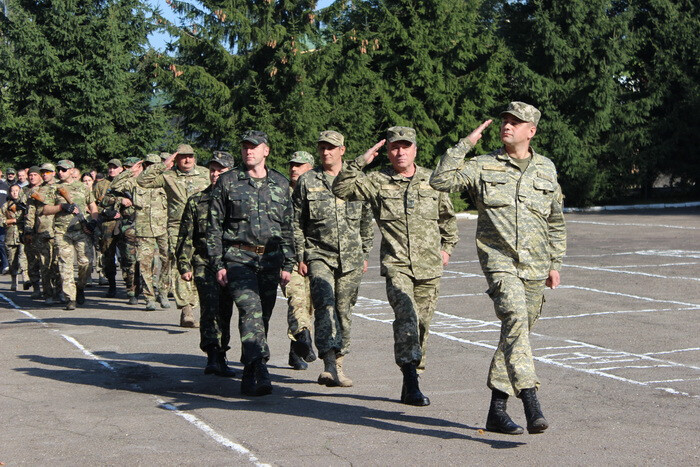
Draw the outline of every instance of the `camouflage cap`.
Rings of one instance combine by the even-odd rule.
[[[541,112],[533,106],[519,101],[514,101],[509,103],[508,108],[499,115],[503,116],[505,114],[509,114],[524,122],[532,122],[536,127],[541,116]]]
[[[314,163],[314,159],[313,155],[308,152],[304,151],[295,151],[291,156],[287,162],[291,163],[307,164],[306,163],[313,165]]]
[[[161,156],[157,154],[153,153],[149,153],[151,154],[147,154],[146,158],[144,159],[144,163],[157,163],[161,162]]]
[[[164,160],[168,158],[172,154],[170,154],[166,152],[161,152],[160,155],[161,160]]]
[[[407,141],[411,143],[416,144],[416,130],[410,127],[399,126],[395,126],[388,129],[386,138],[389,143],[397,141]]]
[[[45,163],[40,166],[40,170],[43,171],[47,171],[54,172],[56,171],[56,167],[51,163]]]
[[[8,168],[7,170],[6,168],[6,173],[9,174],[15,174],[17,173],[15,169],[13,168]]]
[[[326,142],[331,144],[337,147],[344,146],[344,136],[340,133],[336,131],[330,130],[320,132],[317,142]]]
[[[230,153],[223,151],[214,151],[213,156],[207,164],[207,167],[213,162],[217,163],[225,168],[229,168],[233,167],[235,163],[234,158]]]
[[[126,167],[130,167],[141,161],[141,159],[137,157],[134,156],[126,158],[123,164]]]
[[[69,169],[75,168],[75,164],[72,161],[65,159],[59,161],[56,165],[58,168]]]
[[[245,133],[242,137],[240,142],[249,142],[255,145],[258,145],[263,143],[268,144],[268,138],[267,134],[261,131],[254,130],[250,130]]]
[[[195,154],[195,152],[191,145],[185,144],[181,144],[177,146],[176,152],[179,154],[191,155]]]
[[[42,169],[41,168],[40,166],[31,166],[28,170],[28,174],[31,173],[35,173],[40,174]]]
[[[116,167],[122,167],[122,163],[119,159],[115,158],[112,159],[108,161],[108,165],[112,165]]]

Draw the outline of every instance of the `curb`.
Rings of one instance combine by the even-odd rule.
[[[650,209],[683,208],[694,207],[700,207],[700,201],[695,202],[675,203],[641,204],[631,205],[596,206],[583,208],[563,208],[564,213],[589,212],[616,211]],[[456,213],[457,219],[477,219],[478,216],[467,212]]]

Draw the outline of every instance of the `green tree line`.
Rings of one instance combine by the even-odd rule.
[[[346,134],[347,157],[355,157],[379,140],[390,125],[411,125],[418,131],[418,163],[433,168],[441,154],[482,121],[497,116],[509,101],[520,100],[534,104],[544,113],[532,146],[555,161],[568,205],[581,206],[617,198],[633,187],[648,195],[660,174],[668,175],[677,185],[699,191],[700,152],[692,141],[700,128],[692,116],[698,105],[700,19],[698,2],[681,0],[339,0],[320,10],[315,0],[166,0],[182,19],[175,25],[143,0],[0,0],[0,149],[6,162],[24,164],[67,157],[84,166],[103,165],[111,158],[172,149],[182,140],[193,144],[204,160],[215,148],[236,151],[240,134],[251,127],[268,132],[271,143],[270,165],[283,170],[287,155],[299,149],[313,152],[318,131],[333,128]],[[147,36],[158,28],[174,37],[165,54],[150,48]],[[497,125],[490,127],[475,151],[482,153],[499,147]]]

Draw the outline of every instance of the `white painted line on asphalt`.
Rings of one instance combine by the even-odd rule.
[[[681,266],[696,265],[700,263],[694,262],[684,262],[682,263],[676,263],[654,264],[645,264],[631,265],[609,266],[605,266],[606,268],[617,269],[630,268],[661,267],[672,267]]]
[[[253,453],[242,445],[236,443],[221,435],[204,422],[193,415],[182,411],[173,405],[161,399],[156,397],[156,400],[161,407],[172,412],[181,417],[196,427],[218,443],[225,447],[245,456],[248,456],[248,460],[253,464],[257,466],[269,466],[269,464],[261,463]]]
[[[646,381],[646,384],[659,384],[666,383],[679,382],[683,382],[700,381],[700,378],[695,378],[691,379],[671,379],[667,380],[651,381]]]
[[[183,418],[219,444],[240,454],[248,456],[248,460],[256,466],[267,466],[270,464],[262,464],[253,454],[250,450],[230,440],[217,432],[195,416],[181,411],[171,404],[164,401],[156,396],[154,396],[159,406],[168,410]],[[113,366],[106,361],[101,359],[87,349],[78,341],[73,337],[63,334],[56,330],[52,330],[81,351],[85,356],[96,361],[108,370],[116,373],[117,371]],[[17,304],[8,297],[0,293],[0,298],[4,300],[13,308],[31,319],[48,328],[47,323],[41,319],[26,311],[21,309]],[[143,390],[137,385],[132,385],[136,390]]]
[[[692,230],[698,230],[698,227],[658,224],[631,223],[600,222],[591,221],[565,220],[567,224],[588,224],[592,225],[613,226],[623,226],[646,227],[669,228],[673,229]]]
[[[700,304],[676,301],[672,300],[655,299],[650,297],[646,297],[618,292],[608,291],[586,287],[581,286],[567,285],[560,285],[557,289],[574,289],[587,291],[604,294],[619,296],[623,296],[629,298],[646,301],[652,302],[663,303],[667,303],[691,307],[692,308],[700,307]]]
[[[646,353],[643,355],[657,355],[674,353],[692,351],[699,351],[700,347],[693,347],[695,348],[691,348],[672,350],[666,351],[652,352]]]
[[[539,320],[567,319],[606,315],[628,314],[641,313],[649,313],[671,311],[683,311],[700,309],[700,306],[696,307],[667,308],[657,309],[626,310],[607,311],[567,315],[551,316],[540,317]]]
[[[700,281],[700,278],[695,277],[675,276],[667,276],[656,274],[646,273],[635,271],[625,271],[614,269],[602,267],[595,267],[585,266],[570,264],[564,264],[563,267],[606,272],[611,272],[621,274],[636,275],[649,277],[662,279],[683,280]]]
[[[656,365],[638,365],[616,366],[606,367],[602,368],[598,368],[599,371],[608,371],[622,369],[648,369],[661,368],[674,367],[674,365],[666,364],[660,364]]]

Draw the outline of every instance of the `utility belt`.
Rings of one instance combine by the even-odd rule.
[[[251,245],[239,243],[231,243],[230,246],[236,248],[252,252],[257,254],[262,255],[266,253],[270,253],[278,250],[278,247],[276,246],[269,248],[263,245]]]

